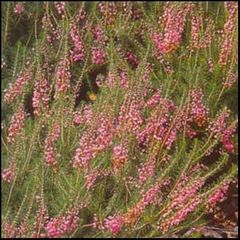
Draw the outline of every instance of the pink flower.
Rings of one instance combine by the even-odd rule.
[[[82,8],[80,8],[78,13],[76,17],[76,20],[79,22],[85,18],[86,16],[86,11]]]
[[[222,133],[226,127],[226,120],[229,116],[230,115],[230,111],[226,109],[223,110],[223,111],[218,114],[217,118],[210,122],[208,128],[208,129],[213,136],[217,137],[217,135]]]
[[[152,108],[154,108],[159,104],[161,99],[162,99],[162,95],[160,90],[157,90],[151,98],[146,102],[146,106]]]
[[[78,210],[77,209],[73,207],[74,208],[69,209],[65,215],[61,215],[57,217],[50,219],[47,223],[45,227],[45,229],[47,233],[47,237],[54,238],[59,238],[72,233],[78,226],[79,220],[78,214]]]
[[[16,113],[12,116],[9,129],[8,130],[8,135],[7,139],[8,143],[14,143],[16,141],[16,137],[22,134],[23,133],[24,123],[27,115],[26,114],[24,110],[24,109],[23,105],[21,105]]]
[[[85,105],[82,112],[75,112],[74,115],[74,120],[73,118],[74,123],[78,125],[86,123],[88,125],[90,125],[92,123],[93,119],[93,112],[91,108],[91,107],[86,105],[86,107]]]
[[[140,168],[138,169],[139,177],[139,183],[142,184],[146,182],[147,180],[153,176],[155,168],[155,159],[154,157],[150,157],[148,161],[146,163],[142,163]]]
[[[86,186],[88,190],[92,189],[94,186],[94,184],[96,180],[99,175],[99,171],[97,170],[93,170],[91,173],[84,176],[86,178],[86,182],[87,186]]]
[[[86,171],[89,163],[92,158],[96,155],[96,152],[93,138],[91,132],[85,131],[79,141],[79,146],[76,150],[75,156],[73,160],[73,167],[75,168],[79,168],[77,167],[83,168],[84,171]]]
[[[60,135],[60,127],[59,123],[55,122],[52,127],[52,129],[50,133],[45,140],[45,147],[44,151],[45,157],[45,163],[49,166],[53,167],[54,171],[55,170],[57,163],[55,155],[56,155],[54,147],[55,143],[59,137]]]
[[[16,168],[16,164],[15,161],[11,161],[11,162],[8,168],[4,169],[1,175],[3,181],[8,182],[6,183],[10,183],[14,180]]]
[[[73,48],[70,52],[71,54],[71,58],[72,58],[74,62],[83,60],[84,56],[85,56],[85,52],[82,41],[79,36],[76,24],[72,24],[71,27],[70,33],[71,39],[73,43]]]
[[[15,238],[18,230],[17,227],[14,226],[14,225],[7,222],[5,222],[3,223],[3,227],[4,237],[7,238]]]
[[[177,7],[175,3],[166,2],[164,9],[162,24],[164,25],[164,31],[163,33],[159,33],[153,32],[152,36],[152,40],[154,44],[155,50],[154,48],[155,52],[154,54],[160,62],[163,62],[163,55],[167,53],[169,53],[176,50],[179,46],[181,42],[182,36],[182,34],[184,30],[186,20],[186,16],[192,7],[191,4],[179,4]]]
[[[63,18],[64,16],[65,2],[61,1],[63,2],[58,1],[60,2],[55,1],[57,2],[54,2],[55,7],[59,15],[61,15]]]
[[[108,74],[107,79],[107,84],[109,88],[111,88],[115,86],[115,84],[116,78],[115,73],[110,71]]]
[[[191,35],[190,46],[191,50],[196,49],[206,48],[209,47],[212,41],[212,35],[214,28],[213,22],[212,20],[207,18],[206,21],[207,22],[206,24],[207,26],[205,30],[204,34],[202,34],[203,28],[203,23],[202,19],[203,17],[201,13],[197,13],[197,14],[192,16],[192,22]]]
[[[229,116],[229,110],[225,109],[217,116],[217,118],[211,122],[210,123],[208,129],[213,136],[215,138],[220,137],[220,142],[221,142],[223,146],[223,150],[225,150],[230,153],[233,153],[234,151],[234,146],[232,140],[233,135],[236,130],[236,123],[232,123],[231,125],[227,126],[226,120]]]
[[[226,11],[228,11],[228,17],[227,21],[224,26],[223,34],[222,43],[219,56],[219,63],[222,65],[227,65],[229,62],[231,58],[231,54],[233,50],[233,45],[235,24],[235,19],[238,7],[238,5],[236,2],[232,1],[224,3]]]
[[[99,3],[99,10],[101,14],[105,19],[107,23],[107,24],[111,25],[114,22],[116,14],[117,14],[117,9],[115,3],[116,2],[106,2],[102,1],[100,2]]]
[[[214,206],[219,202],[220,202],[224,199],[229,188],[229,182],[225,182],[217,188],[208,198],[208,203],[210,206]]]
[[[96,25],[95,27],[94,25],[92,32],[93,32],[93,36],[96,41],[96,42],[100,42],[103,38],[103,30],[100,25]]]
[[[205,106],[203,102],[203,93],[201,89],[200,88],[198,89],[193,89],[191,92],[191,115],[193,119],[194,122],[200,127],[204,126],[207,122],[208,118],[208,110]]]
[[[153,186],[148,189],[143,195],[142,199],[141,200],[142,204],[144,207],[144,208],[149,205],[155,204],[159,204],[160,203],[162,199],[159,195],[161,193],[160,189],[162,185],[162,183],[156,182]]]
[[[223,145],[223,146],[229,153],[233,153],[234,151],[234,146],[232,142],[231,141],[232,136],[236,129],[236,125],[231,126],[231,125],[225,129],[222,134],[221,141]]]
[[[22,15],[21,14],[25,9],[25,5],[24,7],[25,3],[26,2],[19,2],[15,5],[14,9],[14,13],[18,15]]]
[[[208,61],[209,72],[212,73],[213,73],[214,69],[214,67],[213,63],[212,58],[209,58]]]
[[[128,150],[126,145],[128,145],[125,143],[123,144],[119,144],[121,145],[114,146],[113,150],[112,159],[114,171],[117,172],[121,166],[125,164],[127,162],[128,158]]]
[[[106,55],[105,51],[101,48],[99,48],[93,47],[92,50],[92,63],[95,64],[100,65],[104,63],[106,59]]]
[[[59,96],[60,93],[62,93],[66,94],[68,90],[70,87],[70,80],[71,76],[70,69],[70,61],[66,58],[62,60],[61,60],[58,65],[57,70],[56,88],[56,90],[55,97]]]
[[[17,78],[15,83],[11,84],[9,84],[9,88],[4,96],[4,101],[5,99],[6,103],[10,103],[14,101],[17,97],[22,95],[25,86],[30,80],[32,76],[32,71],[29,69],[25,69],[24,71],[19,74]]]
[[[84,171],[87,171],[90,160],[94,158],[95,157],[97,153],[104,151],[107,147],[111,145],[114,131],[113,124],[113,119],[109,116],[102,114],[101,113],[98,119],[96,119],[97,125],[92,128],[93,129],[90,128],[86,131],[85,131],[80,139],[79,147],[77,148],[75,156],[73,162],[73,167],[75,168],[79,167],[83,168]]]
[[[125,89],[127,89],[129,86],[128,80],[128,76],[127,72],[121,70],[119,74],[120,80],[120,86]]]
[[[110,216],[104,220],[104,224],[106,229],[108,229],[111,233],[115,235],[119,233],[121,230],[123,224],[123,220],[121,216],[120,215],[116,215],[114,216]]]
[[[238,74],[233,72],[233,71],[230,70],[229,73],[228,73],[226,78],[224,82],[223,81],[223,85],[227,88],[230,88],[238,79]]]
[[[33,102],[34,113],[35,115],[39,115],[40,114],[42,110],[48,109],[49,105],[50,97],[49,98],[50,88],[48,82],[45,78],[41,77],[38,80],[37,78],[34,85],[33,100],[32,98]]]
[[[118,119],[119,124],[118,127],[118,131],[121,132],[125,132],[123,131],[130,132],[136,134],[138,133],[143,122],[143,120],[141,114],[142,103],[136,100],[134,96],[128,96],[128,94],[125,98],[125,100],[121,107]]]

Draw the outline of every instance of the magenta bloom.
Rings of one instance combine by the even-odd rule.
[[[121,230],[123,224],[123,220],[121,216],[117,215],[113,216],[109,216],[106,220],[105,218],[105,226],[111,233],[115,235],[116,234],[118,234]]]

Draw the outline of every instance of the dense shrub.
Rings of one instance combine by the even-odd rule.
[[[229,185],[237,176],[237,64],[237,45],[238,41],[237,22],[238,2],[32,2],[2,2],[2,64],[2,221],[2,237],[168,237],[191,230],[190,237],[199,237],[198,229],[206,223],[204,216],[226,197]]]

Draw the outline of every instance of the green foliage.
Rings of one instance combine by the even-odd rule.
[[[2,62],[7,63],[2,69],[1,91],[2,109],[2,172],[14,163],[14,178],[9,182],[2,180],[2,203],[3,237],[32,237],[35,230],[37,211],[44,206],[47,210],[49,219],[64,216],[71,206],[77,206],[79,221],[75,230],[60,237],[169,237],[179,234],[183,235],[189,230],[207,224],[202,218],[207,212],[208,200],[224,183],[232,181],[237,176],[237,165],[230,160],[237,157],[236,151],[228,152],[223,146],[222,135],[213,135],[207,125],[216,121],[218,112],[226,107],[230,110],[230,116],[226,121],[227,126],[235,126],[238,111],[237,100],[238,91],[236,82],[230,87],[225,87],[223,83],[231,73],[237,75],[237,58],[236,54],[238,37],[237,24],[233,36],[233,52],[230,57],[231,61],[224,66],[219,63],[219,56],[223,40],[215,31],[224,29],[224,25],[229,18],[223,2],[194,2],[192,13],[187,15],[181,42],[174,50],[164,54],[162,62],[157,59],[152,33],[163,33],[165,25],[159,17],[163,15],[166,2],[130,2],[134,14],[126,13],[119,9],[109,24],[112,13],[100,14],[98,2],[65,2],[64,18],[58,14],[54,2],[26,2],[24,10],[21,14],[14,14],[15,2],[1,2],[1,20]],[[149,143],[144,145],[140,142],[131,125],[122,130],[115,127],[120,123],[119,116],[124,106],[129,111],[132,99],[136,100],[137,104],[144,102],[140,113],[143,123],[138,125],[141,131],[145,129],[150,118],[156,113],[161,117],[165,114],[169,119],[169,125],[163,126],[170,131],[176,128],[175,119],[183,108],[191,109],[191,92],[193,88],[203,89],[203,104],[209,111],[206,124],[201,126],[195,122],[185,123],[181,130],[176,130],[176,138],[170,148],[165,147],[165,138],[159,139],[155,138],[156,128]],[[172,195],[179,187],[184,188],[192,184],[201,179],[205,184],[193,195],[201,198],[201,203],[181,221],[164,232],[159,227],[166,220],[162,215],[173,202]],[[102,124],[101,114],[113,119],[114,137],[104,150],[97,149],[86,168],[73,166],[81,140],[87,132],[94,141],[104,133],[95,131]],[[109,216],[119,215],[124,216],[141,203],[147,191],[158,182],[162,182],[169,178],[169,184],[161,188],[161,192],[157,197],[162,199],[160,203],[147,204],[132,225],[123,224],[122,229],[115,235],[104,225]],[[200,13],[203,24],[200,34],[204,39],[208,18],[213,20],[215,29],[210,46],[191,50],[192,15]],[[33,95],[41,73],[49,85],[49,109],[42,107],[39,115],[33,112]],[[5,92],[24,71],[31,71],[31,78],[23,87],[22,93],[11,104],[4,100]],[[8,138],[13,116],[22,104],[28,115],[24,122],[24,128],[13,144],[9,143]],[[70,86],[65,93],[56,96],[59,77],[59,66],[62,59],[69,60]],[[55,122],[59,123],[60,133],[53,147],[57,165],[53,167],[46,164],[46,143],[53,130]],[[84,48],[84,59],[75,62],[69,59],[74,46],[71,36],[71,28],[75,24]],[[117,173],[114,168],[113,148],[127,141],[128,159]],[[172,100],[175,110],[164,112],[164,102],[159,103],[152,109],[145,106],[146,102],[160,88],[162,100]],[[140,183],[140,169],[152,156],[155,160],[154,172],[144,183]],[[104,63],[99,65],[93,63],[92,51],[93,47],[102,47],[106,55]],[[93,113],[89,123],[76,124],[74,119],[76,113],[83,117],[85,107],[89,107]],[[24,234],[8,235],[6,224],[10,224],[17,229],[25,220],[28,228]],[[97,25],[101,27],[104,40],[100,43],[94,38],[93,29]],[[192,199],[188,199],[178,207],[167,216],[173,216],[190,204]],[[139,61],[135,67],[125,55],[129,50]],[[121,71],[127,74],[129,86],[125,88],[121,86]],[[88,188],[89,175],[93,174],[96,169],[100,173]],[[84,9],[87,17],[76,21],[80,9]],[[115,77],[115,85],[110,88],[108,84],[110,73]],[[103,76],[103,84],[99,87],[96,82],[96,77]],[[198,134],[190,138],[187,131],[189,127]],[[99,221],[96,229],[92,225],[95,213]],[[183,2],[173,2],[174,8],[185,6]],[[209,58],[213,60],[214,70],[209,72]],[[199,232],[192,232],[188,237],[199,238]],[[236,143],[236,134],[231,137],[231,143]],[[89,147],[88,139],[84,139],[84,147]],[[179,185],[184,178],[188,178],[184,186]],[[148,64],[152,64],[152,70],[148,71]],[[125,124],[130,124],[132,119],[128,118]],[[120,8],[120,3],[111,3]],[[44,25],[44,19],[51,22]],[[46,233],[46,227],[40,230]],[[97,227],[105,226],[104,230]]]

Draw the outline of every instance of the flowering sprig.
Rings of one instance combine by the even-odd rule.
[[[24,128],[24,123],[27,116],[26,111],[25,113],[24,107],[25,106],[21,105],[16,113],[12,116],[9,129],[8,130],[8,134],[7,139],[8,143],[12,144],[15,143],[17,137],[21,135],[22,135]]]
[[[63,58],[59,63],[57,69],[56,85],[56,89],[55,98],[59,96],[61,93],[66,94],[70,87],[70,80],[71,76],[70,69],[70,62],[68,58]]]
[[[71,54],[70,58],[72,58],[74,62],[83,60],[85,55],[85,52],[82,40],[80,39],[76,24],[72,24],[71,27],[70,33],[71,39],[73,43],[73,48],[70,52]]]
[[[25,86],[30,80],[32,76],[32,72],[30,68],[22,71],[18,76],[16,80],[16,82],[9,84],[9,87],[7,91],[4,96],[4,101],[5,99],[6,103],[12,103],[18,97],[23,94],[23,91]]]
[[[58,122],[54,122],[56,123],[53,123],[52,129],[50,133],[45,140],[45,145],[44,149],[45,161],[46,164],[51,167],[55,170],[56,170],[56,165],[57,165],[55,149],[55,144],[60,135],[60,126]]]
[[[54,218],[51,218],[46,224],[45,229],[46,233],[46,237],[54,238],[59,237],[63,237],[71,233],[77,228],[79,221],[78,213],[78,209],[75,207],[73,207],[68,210],[65,215],[61,215]]]
[[[48,82],[46,78],[39,76],[34,85],[33,97],[32,101],[33,101],[34,114],[36,115],[40,115],[43,109],[44,110],[48,110],[49,108],[49,104],[50,98],[49,93],[50,95],[50,87]]]
[[[1,174],[1,176],[2,180],[8,183],[11,183],[14,179],[16,175],[16,161],[11,161],[8,167],[3,170]]]
[[[16,15],[20,15],[24,12],[25,8],[25,2],[24,1],[22,2],[18,2],[14,7],[14,12]]]

